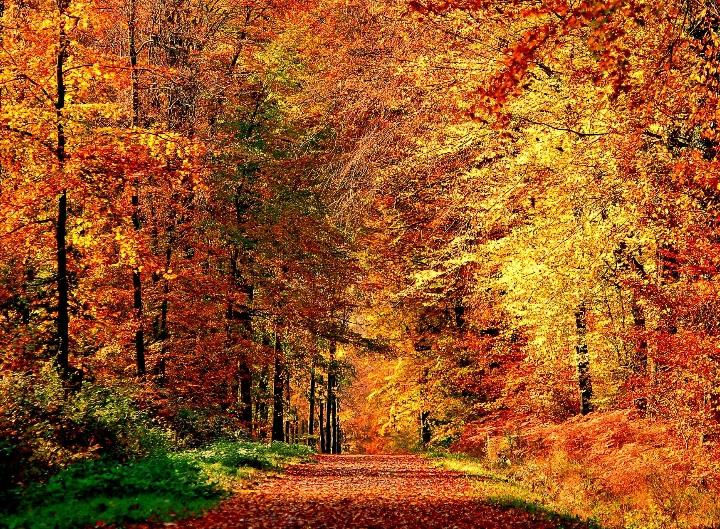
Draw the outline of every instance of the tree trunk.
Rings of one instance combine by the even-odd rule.
[[[144,377],[146,373],[145,345],[143,322],[142,284],[139,266],[135,266],[132,271],[132,276],[134,295],[134,307],[137,328],[135,334],[135,344],[137,376]],[[128,24],[129,51],[131,67],[131,89],[132,95],[131,126],[136,128],[139,115],[139,97],[138,93],[139,85],[137,64],[136,31],[136,0],[130,0],[130,8]],[[135,231],[139,233],[141,229],[139,205],[139,183],[136,183],[132,200],[133,209],[132,220]]]
[[[641,376],[646,376],[648,368],[648,344],[645,337],[646,325],[644,313],[641,307],[633,300],[631,309],[636,333],[638,336],[634,349],[634,356],[632,362],[632,366],[635,373]]]
[[[587,340],[587,310],[584,301],[581,302],[575,315],[576,321],[576,332],[577,336],[576,355],[578,374],[578,379],[580,402],[580,411],[583,416],[593,411],[592,401],[592,386],[589,368],[589,358]]]
[[[136,8],[137,0],[130,0],[128,24],[129,50],[129,55],[131,66],[131,83],[132,127],[138,127],[139,107],[139,72],[137,66],[138,57],[136,41]]]
[[[430,443],[432,433],[429,422],[430,412],[426,411],[420,412],[421,440],[422,446],[425,447]]]
[[[58,201],[58,212],[56,228],[56,246],[58,307],[56,320],[57,336],[57,347],[56,362],[61,378],[66,382],[69,377],[69,288],[67,272],[67,248],[66,244],[67,226],[67,189],[62,189]],[[68,52],[69,40],[65,31],[65,15],[66,2],[62,0],[58,2],[60,18],[59,47],[56,66],[56,96],[57,143],[55,152],[61,177],[64,170],[66,158],[66,139],[63,118],[66,96],[66,88],[64,76],[64,67]]]
[[[140,270],[139,266],[135,266],[132,271],[132,277],[134,296],[134,302],[133,306],[135,314],[137,328],[135,334],[136,369],[138,377],[144,377],[146,373],[145,346],[143,323],[143,312],[142,289]],[[133,225],[136,232],[140,232],[141,226],[140,222],[139,201],[139,194],[137,184],[136,184],[132,202],[134,209],[132,216]]]
[[[144,377],[146,374],[145,347],[144,340],[142,301],[140,269],[136,267],[132,272],[134,295],[134,306],[137,329],[135,335],[136,369],[138,377]]]
[[[283,430],[284,424],[284,380],[285,376],[283,363],[281,359],[281,347],[279,335],[277,335],[275,346],[275,367],[273,389],[273,418],[271,438],[273,442],[277,441],[284,442],[284,434]]]
[[[286,366],[284,366],[284,405],[285,415],[287,418],[287,423],[289,428],[285,440],[288,444],[293,442],[293,426],[294,420],[292,419],[293,411],[291,407],[290,378],[290,373]]]
[[[340,454],[340,445],[339,424],[339,420],[337,416],[338,406],[338,400],[336,396],[333,400],[332,409],[333,440],[332,451],[333,454]]]
[[[315,404],[315,392],[316,388],[315,371],[314,363],[311,372],[310,382],[309,397],[309,406],[308,433],[308,445],[313,445],[314,441],[310,438],[314,435],[314,426]]]
[[[241,414],[241,419],[249,425],[252,421],[252,372],[246,354],[242,354],[239,361],[240,402],[242,407]],[[244,328],[245,337],[248,341],[253,339],[253,326],[250,306],[243,304],[240,308],[239,318],[242,323]],[[242,290],[248,295],[248,304],[252,303],[254,291],[253,286],[242,283]]]
[[[158,339],[162,341],[161,355],[156,368],[156,373],[158,377],[158,382],[161,387],[165,384],[166,364],[166,359],[168,348],[169,331],[168,328],[169,292],[170,291],[169,280],[165,278],[163,288],[163,300],[161,304],[161,308],[160,323],[158,331]],[[166,270],[170,270],[172,254],[172,236],[166,249]]]
[[[240,419],[248,425],[252,425],[252,373],[246,355],[242,354],[238,361],[238,373],[239,399],[241,407]],[[240,322],[246,339],[251,340],[253,336],[253,328],[250,307],[246,304],[240,305],[236,312],[232,301],[228,301],[227,317],[228,321],[236,320]],[[248,303],[252,303],[254,290],[252,286],[245,284],[238,269],[238,250],[233,250],[230,259],[232,282],[233,288],[248,294]],[[229,341],[232,341],[231,334],[231,326],[229,325],[228,334]]]
[[[319,423],[320,445],[320,449],[321,453],[327,453],[326,447],[326,443],[325,428],[323,423],[324,419],[324,403],[320,401],[319,408]]]
[[[256,421],[261,424],[266,425],[268,421],[268,407],[265,400],[268,388],[268,375],[267,368],[263,367],[260,373],[258,384],[259,397],[256,401]],[[261,430],[261,437],[264,438],[266,436],[264,426]]]
[[[242,421],[249,425],[252,423],[252,374],[244,354],[238,365],[238,371],[240,398],[241,410],[240,417]]]
[[[333,408],[334,406],[336,377],[334,372],[335,368],[335,355],[337,347],[335,338],[330,340],[329,353],[329,364],[328,371],[327,392],[325,426],[326,430],[326,449],[327,453],[333,453],[335,445]]]

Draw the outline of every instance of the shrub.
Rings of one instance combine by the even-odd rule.
[[[171,436],[158,421],[153,421],[148,414],[139,410],[132,400],[134,387],[119,388],[86,382],[80,391],[74,394],[66,395],[55,369],[49,363],[40,373],[31,375],[15,373],[0,380],[0,468],[3,478],[0,484],[0,493],[21,484],[45,479],[81,459],[108,456],[122,461],[165,451],[171,446]]]
[[[247,440],[248,432],[241,428],[242,424],[238,420],[216,408],[190,408],[184,407],[179,409],[174,417],[172,426],[184,447],[195,448],[207,445],[216,441],[225,440],[240,441]]]
[[[0,439],[0,511],[1,513],[4,505],[7,508],[14,504],[13,497],[11,493],[12,489],[16,486],[14,478],[22,473],[23,469],[23,459],[18,445],[8,440]]]

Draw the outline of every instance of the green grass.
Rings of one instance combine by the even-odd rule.
[[[177,459],[200,467],[207,478],[218,483],[225,489],[234,490],[256,484],[263,473],[280,471],[287,464],[309,461],[315,452],[311,447],[276,442],[271,445],[257,443],[220,441],[202,449],[188,450],[172,456]]]
[[[60,528],[72,528],[103,521],[107,523],[133,522],[151,519],[162,521],[199,513],[215,504],[224,494],[221,489],[201,477],[201,470],[198,466],[166,457],[157,456],[123,464],[100,460],[78,463],[59,473],[45,483],[34,484],[22,491],[15,513],[7,517],[3,522],[9,529],[20,527],[32,529]]]
[[[482,460],[470,457],[463,454],[440,452],[430,452],[428,455],[433,461],[435,465],[446,469],[463,473],[470,477],[482,478],[496,481],[507,482],[508,478],[498,473],[491,470]]]
[[[479,500],[499,507],[523,510],[541,519],[556,523],[558,527],[576,527],[581,524],[591,529],[602,529],[601,525],[595,520],[584,520],[567,512],[556,506],[547,498],[522,486],[500,470],[493,468],[481,459],[474,458],[461,454],[454,454],[442,452],[433,452],[428,455],[435,466],[463,473],[471,479]]]
[[[120,463],[107,460],[96,460],[79,462],[62,471],[44,483],[36,483],[25,489],[12,491],[11,498],[14,507],[11,512],[0,513],[0,528],[17,529],[70,529],[98,523],[113,524],[150,520],[162,522],[175,520],[200,513],[212,507],[243,481],[257,478],[262,472],[280,471],[286,463],[308,460],[314,451],[305,446],[276,443],[272,445],[223,441],[214,443],[206,448],[153,456],[126,463]]]
[[[539,518],[557,523],[559,527],[576,527],[581,524],[591,529],[602,529],[602,526],[594,520],[583,520],[566,512],[560,512],[538,501],[531,501],[512,495],[497,495],[486,498],[487,503],[502,507],[522,510],[530,513]]]

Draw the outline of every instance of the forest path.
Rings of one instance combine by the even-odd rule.
[[[557,522],[542,521],[527,512],[486,505],[472,498],[471,485],[463,474],[432,467],[429,461],[418,456],[337,455],[316,457],[317,462],[289,467],[282,478],[270,481],[255,491],[238,494],[202,518],[182,522],[179,526],[189,528],[277,529],[296,528],[340,529],[349,528],[383,528],[444,529],[524,527],[537,528],[558,527]]]

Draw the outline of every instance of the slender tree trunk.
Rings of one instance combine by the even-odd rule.
[[[252,375],[244,354],[238,365],[239,371],[239,383],[241,410],[241,420],[250,425],[252,422]]]
[[[233,320],[234,316],[233,303],[230,295],[228,292],[228,302],[226,312],[226,347],[230,350],[233,344]],[[231,384],[229,399],[230,402],[228,406],[237,405],[239,401],[239,375]],[[228,407],[223,407],[224,412]]]
[[[284,420],[284,380],[285,376],[283,363],[281,359],[281,347],[279,335],[277,335],[275,345],[275,367],[273,389],[273,418],[271,440],[283,442],[284,440],[283,424]]]
[[[163,300],[161,304],[160,330],[159,337],[162,342],[161,355],[158,364],[159,385],[164,385],[166,372],[166,357],[169,346],[168,342],[169,338],[168,322],[169,300],[169,295],[170,289],[169,280],[165,278],[163,288]],[[170,270],[172,255],[172,237],[166,249],[166,270]]]
[[[430,412],[424,411],[420,413],[421,438],[422,446],[425,447],[429,444],[432,434],[429,422]]]
[[[69,287],[67,272],[67,248],[66,244],[67,224],[67,189],[62,189],[58,201],[58,211],[56,227],[56,255],[57,273],[58,307],[56,320],[57,336],[57,348],[56,363],[62,379],[67,381],[69,377]],[[65,31],[65,25],[67,0],[58,0],[58,6],[60,17],[59,46],[56,65],[56,108],[57,134],[56,155],[60,175],[64,172],[66,157],[66,141],[63,112],[65,107],[66,97],[66,88],[64,76],[64,66],[67,59],[69,40]]]
[[[286,365],[284,368],[284,405],[285,415],[287,419],[288,431],[285,441],[288,443],[292,443],[294,430],[293,429],[294,419],[292,418],[293,412],[291,405],[290,377],[290,373]]]
[[[146,374],[145,347],[144,340],[143,319],[141,283],[140,268],[134,268],[132,273],[134,294],[134,308],[135,312],[137,329],[135,335],[135,347],[136,357],[137,377],[144,377]]]
[[[59,197],[58,208],[58,217],[56,229],[57,249],[57,263],[58,311],[56,323],[58,336],[58,342],[56,362],[62,379],[67,381],[69,374],[69,294],[69,289],[67,273],[66,234],[67,212],[67,193],[64,189]]]
[[[135,344],[137,376],[144,377],[146,373],[145,346],[143,318],[142,284],[140,266],[135,266],[132,271],[132,276],[134,295],[134,307],[137,328],[135,334]],[[139,86],[137,62],[138,55],[136,45],[136,0],[130,0],[128,24],[129,50],[131,69],[131,89],[132,95],[131,124],[133,128],[137,126],[139,114],[139,96],[138,92]],[[139,205],[139,183],[136,183],[132,200],[133,209],[132,220],[135,231],[139,234],[141,227]]]
[[[337,397],[334,397],[332,405],[332,417],[333,437],[332,454],[339,454],[340,452],[339,420],[337,416],[338,406],[338,401]]]
[[[640,377],[645,377],[648,375],[649,367],[648,344],[646,336],[646,325],[644,313],[641,307],[633,299],[632,308],[631,307],[635,330],[637,336],[633,352],[633,356],[631,364],[633,372]],[[647,415],[648,411],[648,407],[655,408],[651,404],[648,393],[646,388],[643,396],[639,397],[634,400],[634,405],[643,415]]]
[[[315,374],[315,369],[314,364],[311,370],[310,382],[309,399],[309,409],[308,432],[308,445],[313,445],[314,441],[311,439],[314,434],[315,398],[316,385]]]
[[[334,427],[332,413],[333,415],[333,410],[335,379],[335,358],[336,348],[337,348],[335,339],[334,338],[330,340],[329,353],[329,361],[327,387],[326,412],[325,422],[326,436],[326,449],[327,453],[332,453],[334,446],[334,438],[333,433]]]
[[[333,431],[332,422],[332,412],[333,390],[333,385],[334,375],[330,372],[328,373],[327,396],[325,407],[326,414],[325,421],[326,453],[332,453],[333,440],[332,429]]]
[[[246,355],[242,353],[238,361],[238,384],[240,393],[239,397],[241,408],[240,419],[248,425],[252,425],[252,373]],[[236,318],[242,324],[245,338],[251,340],[253,336],[253,329],[251,313],[249,305],[240,305],[236,314],[232,301],[228,301],[227,319],[231,321]],[[252,286],[244,284],[238,268],[238,250],[233,250],[230,259],[232,281],[233,287],[247,294],[248,298],[248,303],[252,303],[254,290]]]
[[[136,369],[138,377],[144,377],[146,373],[145,346],[143,323],[143,311],[142,286],[140,270],[139,266],[135,266],[132,271],[132,276],[134,295],[134,308],[137,328],[135,334]],[[134,209],[132,219],[135,231],[139,234],[141,227],[140,220],[138,187],[136,183],[135,193],[132,197],[132,202]]]
[[[578,378],[580,402],[580,412],[584,415],[593,411],[592,401],[592,386],[589,365],[589,358],[587,340],[587,311],[584,301],[581,302],[575,315],[576,319],[576,332],[577,336],[576,357],[578,373]]]
[[[320,443],[320,447],[321,453],[327,453],[326,447],[326,443],[325,428],[323,423],[324,419],[324,403],[320,401],[319,406],[319,425]]]
[[[129,47],[129,52],[131,67],[131,83],[132,127],[138,126],[139,108],[139,72],[137,67],[138,57],[136,35],[136,22],[137,0],[130,0],[129,9],[128,27]]]
[[[645,337],[646,325],[643,309],[633,299],[632,308],[631,307],[635,330],[638,336],[634,351],[634,357],[632,363],[633,369],[635,373],[641,376],[646,376],[648,369],[648,343]]]
[[[266,425],[268,421],[268,408],[265,400],[268,388],[268,375],[267,368],[263,367],[260,373],[258,384],[258,386],[260,397],[256,401],[256,421],[261,424]],[[261,428],[261,437],[265,438],[265,429]]]
[[[238,371],[240,392],[241,414],[241,419],[247,424],[252,424],[252,373],[248,359],[246,354],[241,354],[238,365],[239,369]],[[248,341],[253,339],[253,325],[250,306],[242,304],[239,317],[243,325],[245,337]],[[244,284],[242,288],[248,297],[248,304],[252,303],[254,292],[253,286]]]

